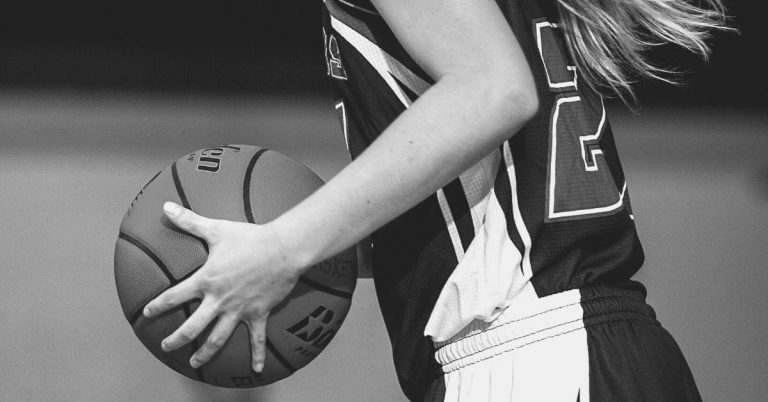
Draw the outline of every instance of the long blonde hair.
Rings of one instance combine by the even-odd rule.
[[[693,4],[686,0],[557,0],[561,22],[570,51],[582,75],[590,86],[605,95],[616,95],[632,109],[638,101],[632,86],[637,80],[647,78],[660,80],[670,83],[679,83],[679,74],[674,68],[656,65],[650,62],[645,54],[649,48],[669,43],[677,44],[699,55],[706,60],[711,52],[707,42],[713,30],[729,30],[722,0],[700,0],[701,6]]]

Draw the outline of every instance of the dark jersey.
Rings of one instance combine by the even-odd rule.
[[[528,124],[493,152],[466,172],[373,235],[372,261],[377,294],[392,343],[398,377],[408,398],[420,399],[430,381],[442,375],[430,338],[446,337],[473,318],[491,318],[495,311],[525,298],[542,297],[572,289],[601,285],[643,288],[629,279],[643,263],[643,253],[635,229],[627,187],[602,99],[583,81],[568,54],[554,6],[546,1],[524,0],[496,0],[524,51],[535,79],[540,103],[539,112]],[[360,154],[385,128],[432,84],[433,80],[412,60],[368,0],[325,0],[323,28],[328,74],[333,81],[339,118],[352,158]],[[451,306],[458,299],[471,299],[472,310],[464,317]],[[464,285],[469,277],[484,285],[477,289]]]

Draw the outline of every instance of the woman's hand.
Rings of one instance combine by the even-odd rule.
[[[161,294],[145,306],[143,313],[146,317],[153,317],[192,299],[202,299],[200,306],[175,332],[162,341],[162,349],[167,352],[177,349],[198,337],[211,322],[218,317],[218,321],[203,344],[190,359],[191,366],[196,368],[207,362],[226,342],[240,321],[245,322],[250,328],[252,351],[252,368],[258,373],[263,369],[265,354],[265,327],[270,310],[290,293],[301,274],[301,268],[292,262],[293,253],[285,247],[271,226],[211,219],[200,216],[176,204],[168,202],[164,206],[165,215],[178,227],[206,241],[209,247],[209,255],[205,264],[190,277]]]

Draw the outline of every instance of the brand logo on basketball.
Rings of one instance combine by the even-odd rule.
[[[315,269],[327,275],[333,276],[335,278],[347,278],[356,276],[355,263],[354,261],[336,256],[319,263],[315,267]]]
[[[328,328],[334,317],[334,312],[321,304],[309,315],[296,323],[287,329],[288,332],[305,342],[318,349],[322,349],[328,344],[336,332],[336,328]]]
[[[226,146],[219,146],[207,148],[200,151],[200,156],[198,160],[197,170],[215,173],[219,171],[221,162],[220,156],[223,154],[226,148],[238,151],[241,149],[238,147],[228,145]]]

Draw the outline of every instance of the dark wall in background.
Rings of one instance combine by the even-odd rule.
[[[107,2],[91,0],[52,1],[48,0],[33,0],[12,7],[3,4],[0,8],[0,83],[30,85],[56,85],[80,87],[107,87],[131,89],[256,92],[281,90],[314,92],[325,89],[320,16],[321,1],[298,1],[294,0],[266,1],[227,0],[198,2],[176,0]]]
[[[328,89],[324,76],[320,22],[321,0],[294,0],[266,1],[226,0],[202,2],[137,0],[128,2],[27,0],[20,5],[0,4],[0,85],[44,87],[102,88],[165,91],[205,91],[252,93],[275,92],[320,93]],[[682,89],[653,84],[640,85],[641,95],[646,102],[673,101],[699,101],[709,103],[764,103],[768,82],[761,59],[767,35],[761,32],[762,4],[757,1],[731,2],[730,9],[741,34],[721,34],[714,39],[715,53],[707,66],[677,49],[665,48],[654,52],[654,59],[681,65],[692,72],[687,79],[689,85]]]

